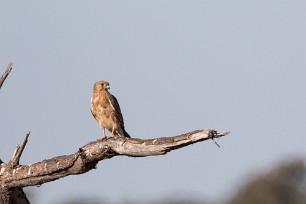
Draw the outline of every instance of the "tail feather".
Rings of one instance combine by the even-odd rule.
[[[130,138],[132,137],[124,130],[124,136]]]

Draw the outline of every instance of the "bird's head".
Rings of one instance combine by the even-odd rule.
[[[110,89],[109,82],[105,81],[99,81],[95,83],[94,86],[93,90],[95,91],[99,91],[106,90]]]

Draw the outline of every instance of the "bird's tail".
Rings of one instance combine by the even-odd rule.
[[[124,130],[124,136],[130,138],[132,137]]]

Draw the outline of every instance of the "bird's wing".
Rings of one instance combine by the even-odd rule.
[[[122,127],[124,127],[124,122],[120,107],[118,102],[115,96],[111,95],[112,94],[107,94],[108,103],[109,102],[111,107],[114,111]]]
[[[96,115],[93,111],[93,96],[91,99],[91,112],[94,118],[97,120]]]

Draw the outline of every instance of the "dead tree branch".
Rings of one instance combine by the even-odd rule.
[[[220,133],[214,130],[198,130],[172,137],[164,137],[153,139],[144,140],[133,138],[120,138],[122,137],[104,139],[91,142],[79,149],[76,153],[69,155],[65,155],[46,160],[30,165],[19,165],[13,168],[8,164],[1,164],[0,175],[3,179],[1,184],[8,189],[19,187],[32,186],[38,185],[71,175],[81,174],[96,168],[96,165],[99,161],[117,156],[141,157],[163,155],[170,151],[190,145],[199,142],[210,139],[217,138],[228,135],[230,133]]]
[[[199,142],[211,139],[218,138],[228,135],[230,132],[222,133],[213,130],[198,130],[172,137],[164,137],[153,139],[144,140],[133,138],[123,138],[123,137],[103,139],[88,143],[73,154],[60,156],[30,165],[19,165],[19,160],[29,137],[29,132],[26,136],[22,144],[16,148],[13,158],[8,164],[4,163],[0,163],[0,180],[1,190],[0,201],[4,204],[28,204],[29,202],[22,190],[23,187],[28,186],[33,186],[38,185],[71,175],[82,174],[96,168],[96,165],[99,161],[117,156],[141,157],[163,155],[173,150],[177,149]]]
[[[2,76],[1,75],[0,82],[0,90],[5,80],[11,71],[13,66],[13,63],[10,63],[6,69],[6,70]]]
[[[30,134],[30,133],[29,131],[26,135],[26,136],[22,144],[21,145],[17,145],[16,149],[10,162],[10,164],[11,164],[13,168],[17,166],[18,165],[19,165],[20,158],[24,149],[26,144],[27,144],[28,138]]]

